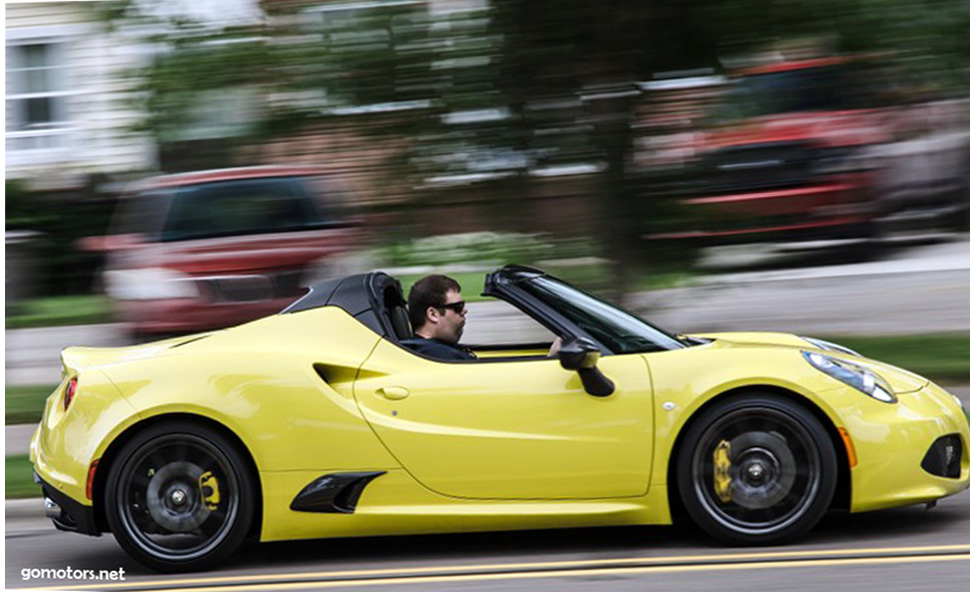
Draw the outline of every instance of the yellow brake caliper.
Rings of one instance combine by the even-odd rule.
[[[216,510],[220,501],[219,486],[217,478],[210,472],[203,473],[199,478],[199,484],[203,497],[203,501],[209,510]]]
[[[714,486],[715,492],[722,502],[727,503],[731,501],[731,487],[732,479],[730,475],[731,462],[730,457],[731,447],[729,441],[723,440],[716,446],[713,456],[714,474]]]

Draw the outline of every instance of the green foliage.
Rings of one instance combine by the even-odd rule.
[[[7,499],[16,499],[38,497],[42,494],[39,486],[33,482],[33,468],[27,455],[18,455],[14,456],[7,456],[5,460],[5,494]]]
[[[98,294],[88,294],[29,299],[18,303],[12,309],[7,311],[6,322],[6,329],[106,323],[112,321],[113,303],[108,297]]]
[[[29,230],[42,227],[49,222],[52,217],[51,213],[31,202],[31,195],[23,181],[19,180],[6,180],[5,184],[6,204],[6,230]]]
[[[433,236],[387,246],[378,251],[377,257],[391,265],[398,266],[490,265],[501,265],[512,262],[521,263],[529,263],[554,256],[556,250],[549,238],[539,235],[512,233],[478,232],[471,233]]]
[[[29,385],[25,386],[5,386],[5,424],[20,424],[39,423],[46,400],[56,387],[41,385]]]
[[[94,195],[93,186],[79,192],[65,193],[27,192],[21,183],[8,181],[6,185],[7,197],[6,210],[7,230],[28,230],[37,233],[23,245],[17,246],[18,252],[26,253],[32,263],[32,270],[41,284],[32,287],[32,293],[44,295],[77,294],[90,291],[94,271],[101,262],[101,255],[79,251],[76,243],[82,237],[103,235],[106,231],[114,209],[115,201]],[[92,178],[90,186],[97,181]]]
[[[960,335],[903,335],[879,337],[851,336],[828,336],[824,339],[846,346],[859,352],[864,356],[898,366],[935,380],[944,380],[958,382],[967,382],[970,378],[970,365],[967,361],[970,350],[970,336]]]

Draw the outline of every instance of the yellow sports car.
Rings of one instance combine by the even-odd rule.
[[[735,544],[775,544],[807,533],[830,507],[856,512],[934,501],[970,486],[970,425],[959,400],[925,379],[827,342],[785,334],[745,333],[675,336],[536,269],[508,265],[486,276],[485,295],[507,301],[564,340],[556,358],[547,357],[548,344],[516,343],[477,349],[476,361],[445,362],[421,357],[399,344],[411,334],[400,282],[379,271],[321,283],[282,313],[227,330],[125,348],[67,348],[63,353],[63,382],[50,397],[31,446],[31,459],[55,527],[91,535],[111,531],[124,549],[147,566],[170,571],[200,569],[228,556],[247,538],[269,541],[326,537],[670,523],[673,516],[687,515],[715,538]]]

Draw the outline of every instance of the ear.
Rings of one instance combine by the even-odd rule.
[[[435,307],[429,306],[426,310],[426,322],[437,324],[440,320],[441,314],[439,310]]]

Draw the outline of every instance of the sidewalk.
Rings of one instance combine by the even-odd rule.
[[[14,500],[6,500],[5,505],[5,538],[24,534],[48,531],[54,532],[54,527],[50,520],[46,517],[43,499],[39,496],[35,498]]]
[[[13,425],[5,426],[5,454],[9,456],[29,453],[30,440],[37,426],[36,424],[24,424],[22,425]]]

